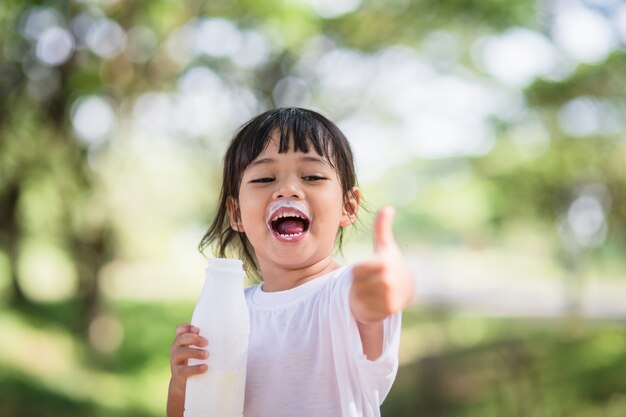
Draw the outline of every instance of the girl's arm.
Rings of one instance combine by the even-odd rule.
[[[349,301],[352,312],[357,321],[364,352],[370,360],[376,359],[382,353],[383,337],[383,319],[405,308],[413,298],[415,290],[415,281],[409,268],[393,236],[393,224],[394,210],[390,207],[385,207],[379,213],[376,219],[374,228],[375,256],[371,259],[355,265],[353,271],[353,279]]]

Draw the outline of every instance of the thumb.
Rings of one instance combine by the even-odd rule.
[[[374,243],[376,252],[380,252],[388,248],[396,245],[393,233],[393,224],[395,213],[395,209],[390,206],[384,206],[379,212],[376,218],[374,226]]]

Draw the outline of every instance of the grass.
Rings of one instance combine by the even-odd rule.
[[[559,320],[487,318],[443,310],[408,310],[405,315],[401,353],[402,363],[396,382],[382,408],[384,417],[411,417],[417,415],[449,417],[614,417],[626,415],[626,336],[621,322],[592,322],[567,319]],[[53,416],[163,416],[169,371],[169,350],[176,325],[189,319],[193,305],[189,303],[155,303],[115,302],[107,306],[108,314],[118,320],[124,333],[120,344],[113,352],[100,352],[91,348],[88,337],[75,334],[70,319],[74,307],[66,305],[51,305],[26,313],[0,309],[0,405],[0,417]]]

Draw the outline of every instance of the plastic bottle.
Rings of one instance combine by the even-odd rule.
[[[184,417],[230,417],[243,416],[243,412],[247,358],[250,323],[248,310],[243,289],[244,272],[240,260],[218,258],[210,260],[205,272],[205,283],[193,313],[191,323],[200,329],[200,335],[207,339],[209,356],[206,360],[189,359],[189,365],[204,363],[208,365],[208,370],[202,374],[189,377],[186,383],[185,408]]]

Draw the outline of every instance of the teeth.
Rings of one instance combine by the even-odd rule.
[[[299,233],[295,234],[279,234],[281,237],[282,238],[286,240],[290,240],[295,237],[303,235],[301,234],[303,233]]]
[[[272,222],[284,217],[296,217],[304,220],[306,219],[297,213],[293,213],[285,212],[286,213],[279,214],[271,219]]]
[[[308,205],[302,201],[284,199],[286,200],[281,199],[271,203],[266,212],[266,223],[269,229],[271,227],[271,223],[283,217],[296,217],[311,222],[312,220]]]

